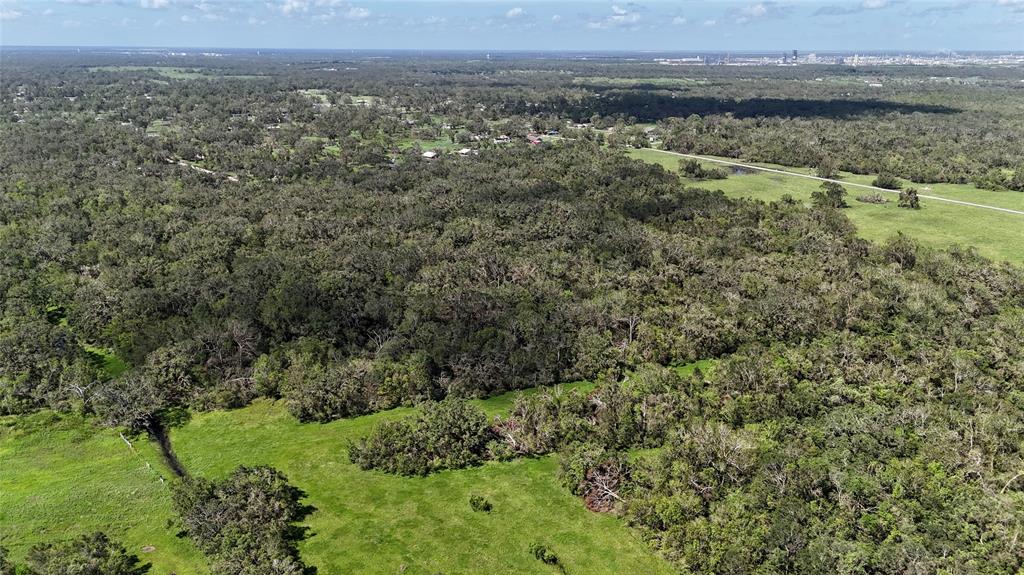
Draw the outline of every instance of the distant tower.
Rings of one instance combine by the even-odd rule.
[[[798,58],[798,50],[796,49],[795,48],[792,52],[792,57],[794,61],[795,62]]]

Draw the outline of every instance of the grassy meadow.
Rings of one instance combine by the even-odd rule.
[[[649,574],[671,573],[669,565],[658,557],[617,517],[590,512],[559,483],[557,456],[488,463],[472,469],[442,472],[423,478],[408,478],[361,470],[348,461],[347,444],[368,433],[376,422],[412,413],[406,408],[324,424],[301,424],[288,414],[282,402],[261,400],[243,409],[196,414],[187,424],[170,432],[175,451],[189,472],[217,479],[239,465],[270,464],[284,472],[292,483],[307,493],[306,502],[317,509],[305,520],[310,536],[299,545],[303,558],[325,575],[340,573],[383,574],[558,573],[527,553],[532,542],[547,544],[561,558],[569,573],[592,574],[634,572]],[[115,432],[80,418],[46,413],[0,419],[0,544],[10,548],[19,559],[31,544],[97,530],[108,532],[153,565],[153,575],[203,573],[204,559],[188,540],[178,538],[167,522],[173,516],[168,485],[159,478],[170,476],[153,444],[141,438],[134,440],[134,453]],[[507,412],[516,394],[508,394],[477,402],[491,416]],[[495,507],[491,513],[474,513],[467,502],[471,494],[485,495]],[[588,391],[593,384],[577,383],[560,386]]]
[[[946,248],[954,245],[973,246],[983,255],[993,260],[1024,264],[1024,216],[1008,213],[923,199],[920,210],[898,209],[895,194],[882,194],[890,201],[885,204],[870,204],[857,201],[856,196],[873,192],[865,189],[849,187],[847,200],[850,207],[844,210],[863,237],[875,241],[883,241],[901,232],[926,245],[937,248]],[[693,185],[721,191],[732,197],[744,197],[773,201],[788,195],[809,204],[812,193],[820,188],[820,182],[808,179],[767,172],[754,172],[745,174],[732,174],[725,180],[693,181]],[[1024,211],[1024,193],[980,190],[971,185],[945,184],[915,184],[905,181],[905,186],[912,185],[923,194]],[[658,164],[672,171],[678,170],[679,156],[654,149],[632,149],[627,151],[631,157]],[[874,176],[842,173],[840,180],[870,185]],[[810,174],[813,170],[759,163],[751,163],[760,166]],[[722,167],[721,164],[707,163],[709,167]]]

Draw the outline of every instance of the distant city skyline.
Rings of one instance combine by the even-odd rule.
[[[391,1],[289,0],[0,0],[0,44],[8,46],[144,46],[235,48],[466,50],[769,50],[870,51],[897,50],[917,51],[1024,50],[1024,0],[971,0],[919,1],[906,0],[762,1],[651,0],[636,2],[577,0],[545,1],[463,1],[413,0]]]

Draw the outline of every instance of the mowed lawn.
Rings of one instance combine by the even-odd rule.
[[[325,575],[349,573],[408,574],[558,573],[534,559],[527,550],[532,542],[547,544],[561,559],[569,573],[668,573],[672,571],[619,518],[590,512],[559,483],[557,456],[517,460],[411,479],[361,470],[348,462],[347,444],[369,432],[376,422],[413,413],[409,408],[324,424],[301,424],[288,414],[283,403],[263,400],[243,409],[202,413],[170,434],[178,456],[191,473],[220,478],[239,465],[271,464],[307,493],[307,503],[317,509],[305,520],[310,536],[299,545],[304,559]],[[122,540],[132,550],[154,565],[153,574],[203,573],[203,558],[187,540],[178,539],[166,521],[173,516],[167,486],[159,481],[159,473],[167,474],[158,454],[146,440],[135,441],[139,456],[132,453],[116,433],[77,418],[41,414],[22,419],[7,418],[0,434],[0,542],[20,558],[32,543],[102,529]],[[478,402],[491,415],[504,412],[512,405],[513,393]],[[486,496],[495,508],[488,514],[473,512],[467,504],[471,493]],[[589,390],[590,383],[563,385]],[[143,554],[144,546],[154,546],[157,550]]]
[[[973,246],[983,255],[993,260],[1024,264],[1024,216],[924,199],[920,211],[897,208],[897,195],[881,193],[891,201],[880,205],[858,202],[855,196],[874,193],[864,188],[848,187],[848,207],[844,212],[857,227],[861,236],[879,243],[901,232],[930,247],[945,248],[955,245]],[[731,174],[727,180],[692,181],[693,185],[723,192],[732,197],[745,197],[774,201],[788,195],[809,204],[812,193],[820,188],[820,181],[766,172],[753,172],[746,174]],[[1024,193],[980,190],[970,185],[944,184],[906,184],[915,187],[923,194],[1024,211]],[[630,156],[660,165],[674,171],[678,169],[679,156],[652,149],[633,149],[628,151]],[[841,180],[869,185],[874,177],[842,173]],[[809,169],[754,163],[761,166],[803,173],[812,173]],[[720,164],[707,163],[707,166],[724,167]]]

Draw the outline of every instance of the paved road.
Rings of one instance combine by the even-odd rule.
[[[810,175],[730,161],[696,155],[660,150],[656,150],[662,153],[709,162],[786,175],[826,182],[835,182],[847,187],[853,187],[893,194],[899,194],[899,191],[892,190],[869,185],[819,177]],[[935,196],[919,194],[920,198],[984,209],[1024,216],[1024,211],[998,207]]]

